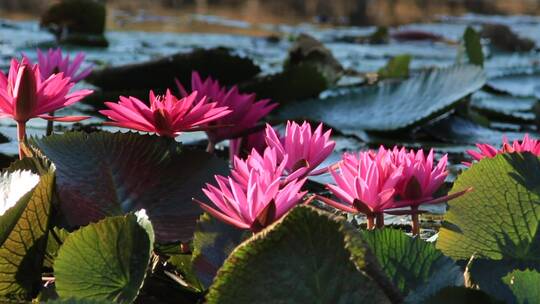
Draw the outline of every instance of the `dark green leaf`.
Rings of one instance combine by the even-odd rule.
[[[201,187],[212,179],[214,174],[226,174],[228,167],[226,162],[205,152],[183,149],[180,153],[180,144],[160,137],[130,133],[119,133],[97,132],[89,134],[77,132],[72,132],[62,135],[55,135],[40,139],[33,140],[33,144],[39,148],[56,166],[56,182],[61,211],[70,225],[86,225],[108,216],[116,216],[144,208],[152,221],[159,242],[173,242],[179,240],[189,240],[192,236],[196,221],[201,212],[199,207],[192,202],[192,197],[202,196]]]
[[[282,220],[257,234],[234,250],[220,270],[207,296],[208,303],[389,303],[388,299],[375,282],[363,272],[358,271],[356,264],[364,264],[364,261],[351,261],[351,255],[358,259],[364,255],[357,253],[353,255],[346,247],[341,221],[334,220],[312,208],[304,207],[296,207]]]
[[[244,231],[230,225],[224,223],[205,213],[198,220],[193,243],[194,248],[193,255],[193,263],[194,269],[202,284],[207,288],[210,286],[218,270],[229,255],[241,242],[245,235]]]
[[[59,250],[65,239],[69,236],[69,232],[67,230],[55,227],[52,229],[50,229],[49,234],[46,250],[46,254],[44,264],[45,267],[53,268],[54,260],[57,256]]]
[[[445,256],[432,244],[418,238],[412,238],[406,235],[402,231],[391,229],[381,229],[373,231],[366,231],[362,234],[369,247],[375,255],[379,263],[388,276],[392,281],[407,297],[406,302],[417,303],[432,295],[442,288],[449,286],[463,285],[463,274],[457,265],[449,258]]]
[[[269,98],[282,104],[286,102],[301,100],[317,97],[323,91],[328,87],[326,79],[319,71],[316,66],[309,64],[300,64],[286,69],[283,72],[256,79],[240,86],[241,91],[248,93],[256,93],[258,98]]]
[[[460,99],[472,93],[484,85],[485,79],[482,69],[475,66],[453,66],[453,67],[425,72],[401,82],[385,82],[375,86],[356,89],[324,99],[312,100],[282,105],[279,114],[282,119],[305,118],[317,121],[321,121],[347,134],[354,134],[361,130],[386,131],[400,130],[420,123],[441,114],[456,105]]]
[[[138,216],[131,214],[124,216],[110,217],[82,228],[70,234],[60,249],[54,265],[56,289],[61,298],[75,298],[99,300],[111,300],[117,303],[132,303],[137,296],[145,277],[153,248],[151,226],[146,218],[140,212]]]
[[[105,90],[140,90],[145,89],[150,90],[176,88],[174,81],[177,77],[183,85],[189,87],[191,83],[191,77],[192,71],[198,71],[203,78],[210,76],[218,80],[224,85],[233,85],[251,79],[261,71],[250,59],[234,55],[227,49],[221,48],[213,49],[199,49],[187,54],[181,53],[150,61],[117,67],[113,67],[101,70],[97,70],[86,80],[89,82]]]
[[[36,295],[41,285],[41,273],[46,244],[54,180],[53,170],[41,177],[28,171],[15,171],[11,173],[5,173],[1,178],[1,187],[0,192],[4,197],[0,202],[0,209],[13,204],[5,202],[17,202],[14,206],[6,211],[0,218],[0,297],[15,299],[30,299]]]
[[[514,271],[504,278],[505,283],[510,287],[517,299],[517,303],[521,304],[525,304],[540,303],[540,273],[536,271],[532,270],[527,270],[525,271]]]
[[[181,274],[184,284],[181,284],[185,287],[193,290],[196,292],[201,292],[204,288],[197,276],[193,268],[192,257],[190,254],[177,254],[170,257],[167,262],[175,267],[177,271]]]
[[[484,57],[481,42],[481,38],[479,34],[470,26],[466,28],[463,38],[466,52],[469,62],[469,63],[477,65],[483,67],[484,61]]]
[[[508,259],[498,260],[475,258],[468,262],[465,275],[468,280],[467,286],[478,288],[493,297],[507,303],[515,303],[516,299],[508,285],[504,283],[503,278],[507,276],[513,270],[521,267],[517,261]]]

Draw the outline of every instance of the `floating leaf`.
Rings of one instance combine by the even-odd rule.
[[[536,271],[532,270],[527,270],[525,271],[514,271],[504,278],[505,283],[510,287],[517,299],[517,303],[521,304],[534,303],[540,303],[540,273]]]
[[[337,59],[333,55],[331,51],[327,48],[318,40],[307,34],[301,33],[289,50],[287,58],[284,65],[285,69],[304,64],[314,65],[320,73],[324,76],[329,84],[333,84],[340,78],[343,73],[343,68]]]
[[[455,259],[468,259],[474,254],[478,256],[497,260],[506,259],[528,262],[536,262],[540,261],[538,253],[540,249],[540,238],[538,234],[540,203],[540,159],[529,153],[520,154],[515,153],[498,155],[494,158],[487,158],[475,163],[458,177],[452,189],[452,194],[472,187],[473,191],[449,202],[449,210],[445,217],[437,242],[437,247],[447,255]]]
[[[506,93],[518,97],[535,97],[535,92],[540,86],[540,74],[538,73],[533,74],[529,73],[524,73],[522,74],[512,74],[496,77],[490,78],[487,82],[487,86],[492,89],[496,91]]]
[[[225,85],[233,85],[251,79],[261,71],[250,59],[234,55],[227,49],[221,48],[207,50],[199,49],[187,54],[183,53],[173,55],[146,62],[98,70],[88,77],[87,81],[105,90],[132,90],[177,88],[174,79],[178,78],[181,83],[189,87],[191,83],[191,77],[192,71],[198,71],[203,78],[210,76],[218,80]]]
[[[54,180],[54,173],[50,171],[41,177],[28,171],[15,171],[11,173],[4,173],[0,182],[0,215],[0,242],[0,297],[13,299],[28,300],[36,295],[41,285],[41,273],[46,244]],[[10,209],[1,210],[6,207]]]
[[[481,68],[474,66],[453,66],[453,67],[425,72],[401,82],[387,82],[374,86],[352,90],[345,94],[333,96],[326,99],[312,100],[288,104],[281,107],[280,117],[285,119],[302,118],[323,122],[348,134],[354,134],[362,129],[377,131],[392,131],[406,128],[425,121],[442,113],[456,105],[460,99],[477,90],[484,85],[485,79]]]
[[[192,202],[192,197],[201,195],[200,188],[216,174],[225,174],[228,168],[226,162],[203,151],[195,151],[183,148],[180,152],[180,144],[160,137],[147,135],[100,132],[88,134],[77,132],[72,132],[61,135],[55,135],[40,139],[33,140],[33,144],[41,150],[56,166],[56,182],[61,211],[70,225],[86,225],[108,216],[120,215],[144,208],[152,221],[159,242],[173,242],[179,240],[187,240],[192,237],[196,220],[201,212],[199,207]]]
[[[409,76],[409,67],[412,57],[406,54],[404,55],[399,55],[391,58],[384,68],[379,69],[378,74],[380,79],[395,78],[405,78]]]
[[[148,219],[129,214],[125,216],[110,217],[82,228],[70,234],[62,246],[55,261],[54,268],[56,289],[61,298],[75,298],[99,300],[111,300],[117,303],[131,303],[136,298],[144,280],[153,247],[153,236]]]
[[[519,122],[531,122],[536,119],[535,108],[538,103],[536,98],[529,97],[529,98],[516,97],[505,95],[497,95],[488,93],[483,91],[479,91],[472,95],[471,100],[471,107],[481,113],[494,119]]]
[[[430,123],[423,127],[424,130],[431,135],[441,141],[452,143],[465,144],[487,143],[499,147],[501,144],[504,137],[511,141],[523,139],[524,133],[516,132],[503,132],[493,129],[485,127],[472,121],[458,116],[452,115]]]
[[[482,49],[481,39],[480,34],[476,32],[473,28],[469,26],[465,30],[463,38],[466,53],[469,60],[469,63],[477,65],[483,67],[484,63],[484,57]]]
[[[445,256],[432,244],[418,238],[412,238],[406,235],[401,231],[393,229],[381,229],[373,231],[365,231],[362,233],[363,237],[376,257],[383,270],[392,281],[407,296],[406,301],[412,303],[419,303],[424,299],[434,294],[441,289],[448,286],[455,286],[463,284],[463,274],[457,265],[449,258]]]
[[[240,86],[241,91],[248,93],[256,93],[258,98],[269,98],[280,103],[307,99],[316,97],[328,87],[326,79],[319,71],[316,66],[309,64],[300,64],[287,68],[282,72],[253,80]]]
[[[535,47],[535,43],[531,40],[526,38],[522,38],[512,31],[512,30],[509,26],[504,24],[484,23],[482,27],[481,33],[482,37],[489,39],[491,44],[495,47],[501,50],[509,52],[526,52],[531,51]]]
[[[346,243],[341,228],[342,222],[334,220],[310,207],[297,207],[283,219],[240,245],[229,257],[219,272],[207,296],[208,303],[386,303],[390,301],[372,279],[356,268],[355,264],[365,264],[360,258],[364,255],[355,252],[355,262],[351,261],[351,252],[345,248]]]
[[[195,271],[201,282],[207,289],[210,286],[218,270],[229,255],[241,242],[245,235],[243,230],[240,230],[233,226],[224,223],[205,213],[204,213],[197,222],[197,227],[195,231],[193,243],[193,264]]]

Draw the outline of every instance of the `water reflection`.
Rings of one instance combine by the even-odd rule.
[[[158,1],[136,0],[108,0],[107,3],[114,16],[132,17],[136,21],[158,23],[162,24],[167,23],[167,15],[174,18],[184,15],[192,14],[213,15],[253,23],[294,24],[302,22],[309,22],[326,23],[334,25],[392,25],[427,21],[438,15],[458,15],[469,12],[484,14],[540,14],[540,1],[532,0],[379,0],[275,0],[271,1],[265,0],[164,0]],[[20,12],[36,15],[43,11],[49,1],[37,0],[1,0],[0,5],[0,16],[16,18],[21,18]],[[120,22],[112,27],[127,26],[128,22]]]

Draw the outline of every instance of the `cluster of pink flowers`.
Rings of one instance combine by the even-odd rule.
[[[438,189],[442,186],[447,175],[447,155],[443,156],[435,167],[433,151],[431,149],[426,158],[423,150],[416,151],[396,148],[390,149],[381,148],[377,151],[363,151],[356,154],[345,153],[335,169],[329,169],[336,184],[328,184],[327,188],[341,201],[338,202],[326,197],[319,196],[320,200],[338,209],[352,213],[364,213],[368,219],[368,228],[380,227],[384,225],[384,213],[399,214],[411,214],[413,218],[413,233],[418,234],[419,230],[418,221],[419,205],[437,203],[449,200],[465,193],[465,191],[447,196],[436,198],[434,196]]]
[[[471,150],[466,151],[476,162],[484,158],[492,158],[499,154],[507,153],[520,152],[529,152],[537,156],[540,156],[540,141],[535,139],[531,139],[527,133],[521,141],[516,140],[511,144],[509,143],[507,137],[503,138],[503,144],[501,149],[497,149],[492,146],[488,144],[478,144],[476,145],[479,151]],[[467,162],[464,164],[471,167],[471,163]]]
[[[39,64],[32,64],[25,55],[22,60],[13,59],[7,76],[0,71],[0,118],[7,117],[12,119],[17,123],[19,146],[19,155],[22,159],[25,155],[23,147],[26,136],[26,124],[28,120],[38,117],[43,119],[67,122],[81,121],[89,117],[83,116],[76,116],[54,117],[54,111],[75,103],[92,93],[92,90],[81,90],[70,92],[77,81],[87,76],[90,72],[91,67],[79,73],[78,71],[85,56],[80,53],[73,61],[69,61],[69,56],[63,57],[60,49],[49,51],[46,55],[38,51]]]
[[[175,97],[168,89],[165,96],[155,96],[151,91],[149,100],[150,108],[143,102],[134,97],[120,97],[119,103],[105,102],[110,109],[99,111],[113,121],[106,123],[109,125],[156,133],[162,136],[175,137],[183,132],[200,131],[205,131],[209,140],[208,151],[212,152],[216,143],[226,139],[231,139],[231,149],[233,156],[240,152],[239,141],[242,141],[242,136],[247,136],[248,140],[253,139],[249,131],[257,126],[260,120],[276,107],[277,103],[271,103],[269,99],[257,100],[254,94],[241,94],[236,86],[228,89],[220,85],[218,81],[208,78],[203,81],[197,72],[192,73],[191,94],[177,81],[178,88],[182,97]]]
[[[229,177],[215,176],[218,187],[208,184],[203,191],[216,208],[203,202],[196,200],[203,209],[217,218],[236,227],[257,232],[280,218],[292,208],[301,202],[307,192],[301,190],[308,175],[324,172],[324,170],[315,170],[333,151],[335,144],[330,138],[330,131],[323,133],[321,124],[314,131],[309,123],[305,122],[301,125],[293,122],[288,122],[285,131],[285,135],[282,139],[271,126],[267,125],[264,138],[267,146],[261,154],[254,148],[245,160],[234,155],[233,160],[233,167]],[[303,202],[308,203],[313,197]]]

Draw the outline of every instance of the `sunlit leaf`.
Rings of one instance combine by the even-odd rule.
[[[418,303],[443,288],[449,286],[463,285],[463,274],[457,265],[449,258],[443,255],[434,245],[418,238],[413,238],[406,235],[401,231],[393,229],[381,229],[373,231],[364,231],[363,236],[370,248],[377,258],[378,262],[391,280],[407,297],[406,301],[412,303]]]
[[[0,215],[0,241],[0,297],[15,299],[30,299],[37,294],[41,284],[41,273],[47,240],[47,236],[54,180],[54,174],[52,170],[48,173],[40,176],[28,171],[16,171],[9,173],[5,172],[0,179],[0,209]]]
[[[447,255],[455,259],[468,259],[474,254],[478,256],[497,260],[504,259],[510,259],[533,262],[540,261],[540,257],[537,253],[540,248],[540,237],[538,233],[540,204],[540,159],[529,153],[520,154],[514,153],[499,155],[494,158],[483,159],[461,174],[455,182],[451,192],[458,192],[472,187],[473,191],[449,202],[449,210],[444,219],[437,243],[437,247]]]

